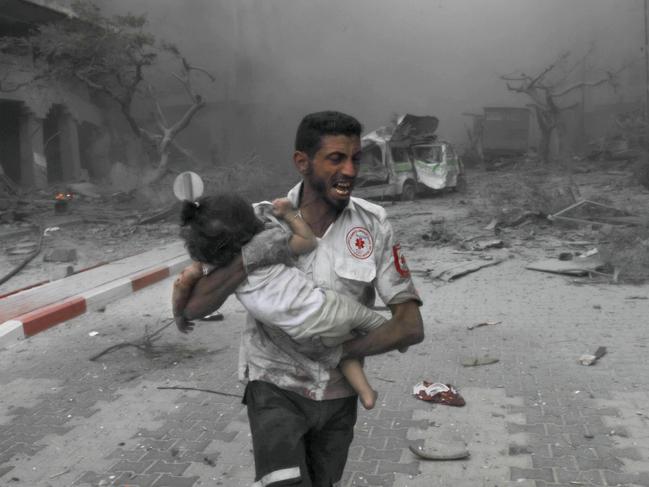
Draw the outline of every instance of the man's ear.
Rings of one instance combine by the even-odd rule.
[[[293,161],[299,173],[303,176],[307,174],[309,162],[310,160],[308,156],[305,152],[299,151],[295,151],[293,155]]]

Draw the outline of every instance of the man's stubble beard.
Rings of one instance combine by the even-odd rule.
[[[313,190],[315,194],[319,196],[322,201],[338,212],[343,210],[347,204],[347,201],[333,200],[330,197],[327,191],[327,183],[321,179],[314,177],[313,161],[309,161],[303,178],[308,181],[309,185]]]

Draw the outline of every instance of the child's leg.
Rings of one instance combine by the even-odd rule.
[[[356,359],[345,359],[340,362],[340,369],[352,387],[358,394],[361,402],[366,409],[372,409],[375,405],[378,394],[370,385],[364,372],[360,361]]]
[[[196,283],[203,276],[201,265],[197,262],[191,263],[191,265],[184,269],[174,283],[172,294],[172,313],[177,326],[180,332],[185,333],[193,329],[193,323],[186,320],[183,313],[186,305],[189,300],[192,291]]]

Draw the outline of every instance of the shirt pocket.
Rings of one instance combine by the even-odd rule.
[[[366,287],[371,284],[376,276],[376,265],[374,261],[370,259],[366,260],[357,259],[350,257],[343,257],[335,260],[334,265],[334,271],[338,278],[353,287],[357,286],[362,287]]]

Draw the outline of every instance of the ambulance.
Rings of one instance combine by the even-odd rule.
[[[450,143],[439,140],[435,133],[439,124],[437,117],[406,114],[399,117],[393,127],[383,127],[362,136],[362,155],[359,172],[354,188],[354,196],[373,199],[391,199],[412,200],[423,194],[448,188],[455,189],[463,182],[463,166],[460,158]]]

